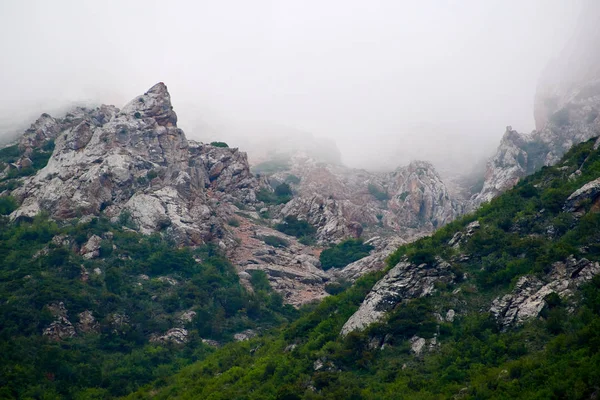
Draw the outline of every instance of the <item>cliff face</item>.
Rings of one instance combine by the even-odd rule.
[[[44,114],[19,141],[19,147],[29,152],[49,140],[55,140],[55,148],[48,164],[13,193],[21,202],[20,208],[12,214],[13,218],[34,216],[41,211],[47,212],[54,218],[61,219],[102,214],[110,218],[126,220],[142,232],[149,233],[162,230],[178,239],[180,243],[198,244],[224,236],[214,203],[220,196],[210,196],[209,192],[224,192],[243,202],[255,201],[254,190],[259,184],[249,171],[245,154],[235,149],[216,148],[188,141],[181,129],[176,127],[177,117],[171,106],[170,97],[165,85],[160,82],[143,95],[137,97],[120,110],[112,106],[105,106],[92,110],[79,109],[58,120]]]
[[[377,173],[318,162],[306,155],[298,154],[290,159],[288,168],[272,175],[268,178],[274,183],[286,181],[291,176],[299,180],[291,185],[297,193],[296,197],[282,208],[281,217],[291,215],[305,219],[318,228],[317,239],[323,242],[337,241],[349,236],[358,237],[362,234],[366,236],[385,235],[400,237],[407,240],[429,233],[458,216],[462,211],[462,205],[450,195],[444,183],[431,164],[423,161],[416,161],[388,173]]]
[[[388,173],[375,173],[345,167],[337,162],[329,163],[300,148],[289,159],[285,169],[273,173],[256,175],[251,172],[246,154],[234,148],[218,147],[188,140],[179,127],[166,85],[159,83],[121,108],[105,105],[95,108],[76,108],[61,118],[43,114],[21,137],[14,151],[19,154],[13,159],[2,158],[6,165],[0,177],[3,181],[17,183],[0,186],[20,204],[10,217],[14,220],[33,217],[43,211],[55,220],[64,220],[104,216],[116,223],[145,234],[158,233],[173,240],[178,246],[194,246],[206,243],[217,244],[236,267],[242,283],[251,290],[251,274],[257,270],[265,272],[272,287],[282,295],[287,303],[298,305],[326,296],[325,287],[328,282],[338,280],[353,280],[370,271],[383,268],[385,257],[400,244],[429,233],[461,214],[462,206],[452,198],[431,163],[417,161]],[[372,254],[340,270],[322,271],[318,256],[322,248],[351,237],[362,238],[374,246]],[[307,245],[274,229],[288,215],[311,223],[316,229],[316,245]],[[274,186],[288,181],[294,194],[284,205],[265,199],[265,193],[272,193]],[[276,237],[288,244],[282,247],[269,244],[269,237]],[[49,157],[47,163],[36,164],[41,153]]]
[[[574,145],[599,135],[600,131],[600,119],[597,118],[600,113],[600,53],[597,49],[600,42],[600,34],[597,29],[600,18],[600,7],[594,2],[589,2],[573,37],[555,59],[550,62],[540,77],[534,101],[534,113],[536,129],[529,134],[518,133],[508,126],[495,155],[488,162],[483,190],[473,197],[473,207],[489,200],[516,184],[519,180],[544,166],[554,165]]]

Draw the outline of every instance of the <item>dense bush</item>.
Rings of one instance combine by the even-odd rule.
[[[316,228],[306,221],[304,220],[300,220],[295,216],[290,215],[285,217],[283,222],[276,225],[275,228],[279,231],[288,235],[293,236],[300,238],[305,238],[308,240],[313,237],[316,232]]]
[[[214,141],[210,143],[211,146],[223,148],[227,148],[229,147],[227,143],[218,141]]]
[[[7,215],[11,213],[18,208],[18,205],[16,201],[13,197],[9,196],[1,196],[0,199],[0,215]]]
[[[373,246],[365,244],[361,239],[348,239],[328,249],[323,250],[320,255],[320,259],[322,267],[325,271],[331,268],[342,268],[355,261],[367,256],[373,248]]]
[[[295,175],[291,174],[285,178],[285,182],[291,184],[299,184],[301,180],[300,179],[300,178]]]
[[[292,192],[290,186],[286,183],[282,183],[275,187],[273,192],[265,188],[261,188],[256,194],[257,200],[261,201],[268,204],[282,204],[286,203],[291,200],[292,196]]]
[[[298,314],[291,307],[283,306],[281,297],[264,285],[264,277],[254,277],[252,281],[260,289],[251,295],[240,284],[236,270],[213,246],[207,246],[196,249],[180,249],[158,235],[146,236],[123,230],[105,220],[95,219],[87,223],[61,226],[38,216],[31,222],[12,223],[0,217],[0,299],[12,299],[0,308],[0,398],[37,398],[41,392],[44,398],[112,398],[125,395],[146,383],[174,373],[183,366],[205,357],[213,351],[201,342],[202,337],[226,342],[232,339],[232,334],[250,328],[274,326]],[[99,333],[83,333],[78,329],[76,337],[59,342],[51,341],[40,334],[55,320],[46,305],[62,301],[68,312],[67,316],[74,326],[79,322],[79,313],[89,309],[100,325]],[[166,343],[156,344],[147,342],[151,334],[161,334],[179,324],[178,319],[181,313],[189,310],[196,311],[196,317],[187,324],[189,342],[183,347]],[[63,234],[72,245],[85,243],[92,234],[104,237],[99,258],[88,260],[83,258],[68,245],[52,242],[53,237]],[[117,332],[109,323],[112,313],[127,315],[128,323]]]
[[[276,247],[280,247],[280,248],[289,246],[289,242],[286,240],[277,236],[272,235],[268,235],[261,238],[263,242],[270,246]]]
[[[389,200],[390,196],[387,192],[382,190],[377,186],[373,184],[369,184],[368,186],[368,190],[370,194],[380,201],[384,201]]]

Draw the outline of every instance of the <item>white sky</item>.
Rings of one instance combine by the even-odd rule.
[[[121,105],[161,80],[168,85],[180,125],[191,139],[220,139],[202,127],[245,121],[282,125],[336,140],[347,165],[363,166],[404,163],[411,159],[429,159],[445,167],[461,167],[493,150],[508,124],[521,131],[533,130],[533,98],[539,73],[570,37],[583,0],[400,0],[378,1],[338,0],[168,1],[0,0],[0,128],[28,125],[34,115],[59,109],[76,100]]]

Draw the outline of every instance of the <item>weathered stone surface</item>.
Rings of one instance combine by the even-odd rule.
[[[383,269],[386,265],[385,261],[388,256],[402,245],[406,243],[402,238],[396,237],[382,238],[384,237],[375,237],[365,242],[375,247],[371,254],[348,265],[341,269],[333,268],[327,271],[334,279],[351,281],[352,282],[367,273]]]
[[[46,305],[46,307],[55,318],[55,319],[48,327],[43,330],[43,335],[49,337],[49,339],[56,341],[61,341],[76,336],[76,332],[74,326],[69,320],[67,314],[68,313],[63,302],[57,302]]]
[[[95,258],[99,257],[100,253],[100,247],[102,240],[99,236],[94,235],[81,247],[80,253],[84,258],[89,259]]]
[[[600,195],[600,177],[587,183],[578,189],[569,196],[566,201],[563,209],[568,212],[573,212],[579,210],[583,206],[585,202],[596,203]]]
[[[76,332],[71,322],[65,317],[60,316],[46,328],[43,332],[43,336],[48,336],[51,340],[58,341],[67,339],[76,336]]]
[[[600,272],[600,265],[596,262],[592,262],[586,259],[576,260],[571,257],[564,262],[558,262],[552,265],[552,271],[542,279],[529,275],[521,277],[518,281],[513,292],[497,298],[491,304],[490,311],[501,325],[505,329],[511,326],[521,324],[528,319],[537,317],[546,305],[545,297],[552,293],[556,293],[562,298],[569,298],[580,285],[590,280]]]
[[[347,168],[341,165],[319,162],[299,152],[289,159],[289,169],[276,173],[268,178],[273,184],[284,182],[289,175],[299,178],[299,183],[292,183],[296,196],[281,209],[281,217],[292,215],[305,220],[317,227],[317,238],[320,243],[336,242],[349,237],[357,237],[361,235],[376,236],[380,234],[399,236],[407,240],[431,231],[453,219],[462,212],[462,204],[451,197],[443,182],[431,164],[423,161],[415,161],[390,173],[374,173],[363,170]],[[367,227],[364,233],[362,227]]]
[[[79,323],[77,325],[77,330],[83,333],[98,332],[100,327],[99,323],[96,320],[90,310],[87,310],[78,314],[79,319]]]
[[[168,342],[176,344],[183,344],[187,343],[188,339],[188,331],[183,328],[173,328],[168,330],[165,334],[161,335],[155,335],[151,337],[149,341],[153,343],[166,343]]]
[[[434,284],[438,282],[451,282],[455,276],[450,270],[450,265],[443,261],[439,261],[433,267],[426,264],[417,265],[407,262],[400,262],[393,268],[374,286],[357,311],[343,326],[341,334],[345,335],[352,331],[365,329],[368,325],[382,320],[386,313],[404,300],[426,296],[432,293],[435,289]]]
[[[234,201],[253,202],[259,183],[250,172],[245,154],[235,149],[221,148],[188,141],[183,132],[176,127],[177,117],[172,108],[169,94],[165,85],[160,83],[127,104],[121,111],[111,106],[104,106],[94,109],[76,109],[61,120],[44,115],[25,133],[19,145],[25,148],[35,148],[50,140],[55,140],[55,148],[47,165],[34,176],[24,180],[23,186],[13,191],[12,195],[21,200],[21,207],[12,214],[12,218],[34,215],[41,211],[48,211],[52,217],[59,219],[103,214],[115,220],[120,220],[143,233],[166,231],[181,244],[198,244],[220,238],[229,247],[234,238],[224,238],[223,219],[232,212],[230,208]],[[228,200],[227,207],[217,206],[221,200]],[[92,259],[96,252],[86,252]]]
[[[247,329],[247,330],[234,334],[234,340],[239,341],[244,341],[249,340],[257,335],[256,331],[255,331],[251,329]]]

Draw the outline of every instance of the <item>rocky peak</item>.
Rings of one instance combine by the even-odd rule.
[[[152,87],[145,93],[135,98],[122,108],[122,113],[130,117],[139,118],[152,118],[158,125],[168,127],[172,126],[176,127],[177,121],[177,116],[172,106],[170,95],[165,84],[161,82]]]
[[[55,138],[55,147],[47,165],[34,176],[24,180],[23,185],[11,193],[21,201],[21,206],[11,217],[32,216],[43,210],[58,219],[101,214],[114,219],[119,218],[141,232],[148,233],[164,230],[183,243],[199,243],[224,236],[223,223],[216,216],[233,212],[226,207],[214,208],[220,198],[227,195],[242,202],[255,200],[254,189],[258,187],[258,182],[250,173],[245,154],[235,149],[223,148],[188,142],[183,131],[176,126],[177,117],[171,106],[170,96],[165,85],[161,82],[130,102],[120,111],[114,106],[102,106],[93,110],[79,108],[58,119],[44,115],[26,133],[22,141],[37,147],[42,139]],[[208,193],[211,188],[217,189],[217,193]]]
[[[536,130],[528,134],[521,134],[508,127],[495,154],[488,163],[483,189],[472,198],[473,207],[491,199],[516,184],[519,180],[544,166],[554,165],[574,145],[599,135],[600,131],[600,90],[600,53],[597,49],[600,41],[597,25],[600,9],[595,2],[588,2],[575,34],[565,47],[547,66],[540,77],[535,95],[534,108]]]

